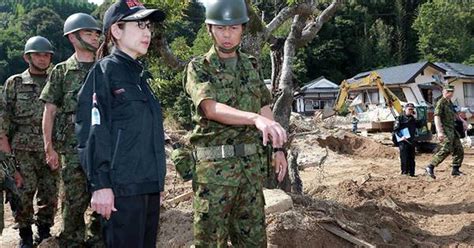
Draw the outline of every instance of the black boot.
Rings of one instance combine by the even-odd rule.
[[[35,245],[39,245],[43,240],[48,238],[51,237],[50,230],[50,225],[48,224],[40,224],[38,225],[37,226],[38,230],[38,234],[35,238]]]
[[[31,226],[27,226],[29,227],[20,228],[19,233],[20,233],[20,237],[21,239],[18,247],[21,248],[32,248],[33,246],[33,240],[32,235],[33,235],[32,231]]]
[[[454,176],[460,176],[465,174],[459,170],[460,166],[453,166],[452,169],[452,173],[450,173]]]
[[[436,179],[436,177],[434,173],[434,166],[430,164],[431,165],[429,165],[425,168],[426,172],[427,175],[433,179]]]

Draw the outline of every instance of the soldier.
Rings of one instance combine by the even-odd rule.
[[[460,140],[460,135],[455,129],[455,121],[457,117],[451,100],[453,96],[454,88],[453,86],[448,84],[444,88],[442,93],[443,95],[441,99],[437,102],[434,113],[435,117],[434,119],[438,138],[440,142],[441,147],[432,159],[430,164],[426,168],[426,172],[429,177],[436,179],[433,168],[437,166],[451,153],[453,158],[451,175],[456,176],[464,175],[459,169],[462,163],[464,156],[464,152]]]
[[[13,154],[0,151],[0,235],[1,237],[4,226],[4,209],[3,192],[6,192],[7,197],[5,202],[10,202],[10,205],[13,212],[21,208],[21,202],[20,195],[18,190],[23,184],[23,180],[20,174],[15,166]]]
[[[35,243],[39,244],[43,239],[50,237],[50,229],[54,222],[54,216],[57,209],[58,179],[59,174],[56,168],[48,167],[42,150],[41,115],[43,104],[39,99],[40,93],[46,83],[47,71],[50,66],[53,53],[52,44],[45,38],[40,36],[36,36],[29,39],[25,45],[23,58],[29,64],[29,68],[22,73],[7,78],[3,92],[5,111],[4,122],[8,126],[8,130],[2,128],[11,142],[11,147],[19,164],[21,173],[25,180],[25,184],[20,190],[23,208],[13,214],[18,225],[21,239],[19,247],[33,247],[31,224],[36,223],[38,230],[38,234],[35,239]],[[33,204],[35,193],[39,208],[36,214],[36,220],[33,220],[34,211]]]
[[[46,85],[41,94],[40,99],[45,102],[43,117],[43,133],[44,147],[47,163],[53,168],[57,168],[62,164],[62,179],[64,186],[64,197],[62,204],[63,227],[59,239],[60,243],[69,247],[78,247],[83,246],[86,233],[84,214],[88,206],[91,194],[87,191],[85,175],[79,162],[76,147],[77,143],[74,132],[74,117],[76,109],[76,96],[88,71],[95,62],[95,53],[99,45],[99,38],[101,29],[97,22],[92,16],[82,13],[77,13],[68,17],[64,24],[64,35],[74,47],[75,52],[69,59],[56,65],[52,70]],[[91,223],[92,236],[87,238],[92,243],[100,239],[100,223],[93,217]],[[53,138],[53,124],[55,128],[54,139]],[[57,152],[61,153],[61,163]]]
[[[164,21],[165,13],[157,9],[146,9],[138,0],[121,0],[110,6],[104,16],[104,27],[105,41],[99,50],[99,56],[108,55],[100,59],[90,71],[78,96],[78,108],[76,117],[76,127],[82,164],[85,168],[92,193],[91,208],[103,216],[103,231],[108,247],[156,247],[160,205],[160,192],[163,192],[166,168],[162,114],[159,102],[151,91],[148,83],[151,79],[149,74],[138,59],[147,53],[151,40],[151,28],[154,23]],[[113,44],[114,48],[109,55],[109,42]]]
[[[234,247],[266,247],[266,239],[264,205],[262,185],[267,174],[267,158],[263,147],[270,139],[274,148],[273,158],[278,181],[282,181],[287,169],[287,161],[282,147],[287,138],[285,130],[274,120],[270,109],[271,97],[260,75],[256,59],[240,51],[239,47],[245,26],[249,20],[244,0],[225,1],[219,0],[206,5],[206,19],[207,29],[214,43],[209,52],[192,60],[187,67],[185,82],[185,88],[193,103],[193,121],[196,126],[190,138],[191,144],[195,147],[196,163],[193,178],[194,202],[194,241],[196,247],[226,247],[229,237]]]

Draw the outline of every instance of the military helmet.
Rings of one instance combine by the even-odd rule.
[[[77,31],[86,29],[87,30],[96,30],[101,33],[101,28],[96,20],[90,15],[83,13],[76,13],[69,16],[64,23],[63,34],[65,36],[69,34]]]
[[[206,4],[206,18],[205,23],[215,25],[235,25],[244,24],[249,21],[246,4],[244,0],[216,0]]]
[[[33,53],[38,53],[42,52],[47,53],[54,54],[53,47],[49,40],[41,36],[35,36],[30,38],[29,38],[26,43],[24,49],[24,54]]]

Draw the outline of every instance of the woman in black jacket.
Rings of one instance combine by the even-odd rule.
[[[159,102],[152,93],[148,84],[150,77],[137,58],[146,54],[151,38],[150,28],[153,22],[160,22],[164,20],[164,13],[156,9],[146,9],[136,0],[122,0],[112,5],[104,15],[104,33],[107,37],[98,52],[100,59],[90,71],[78,96],[78,107],[76,119],[76,132],[78,136],[80,158],[88,179],[89,187],[92,192],[91,208],[104,217],[103,225],[107,247],[155,247],[158,227],[160,202],[160,192],[163,192],[166,167],[164,147],[164,137],[161,108]],[[110,41],[114,45],[111,54],[107,55]]]
[[[407,103],[404,109],[404,113],[397,117],[394,126],[394,134],[401,138],[398,143],[398,146],[400,150],[401,174],[404,175],[409,175],[413,177],[415,176],[415,150],[416,142],[415,137],[416,133],[416,129],[423,126],[423,120],[416,120],[415,104],[411,103]],[[408,132],[409,136],[404,136],[404,132]]]

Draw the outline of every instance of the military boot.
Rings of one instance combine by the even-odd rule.
[[[33,239],[32,237],[33,233],[30,225],[29,227],[20,228],[19,231],[20,237],[21,239],[18,247],[21,248],[32,248],[33,246]]]
[[[459,170],[460,166],[453,166],[452,169],[452,171],[451,175],[454,176],[460,176],[465,175],[464,173]]]
[[[433,179],[436,179],[436,177],[434,173],[434,166],[430,164],[424,169],[426,170],[426,174]]]
[[[39,245],[43,240],[48,238],[51,237],[50,230],[50,225],[48,224],[39,224],[38,226],[37,224],[38,234],[39,235],[35,236],[35,240],[34,238],[35,245]]]

